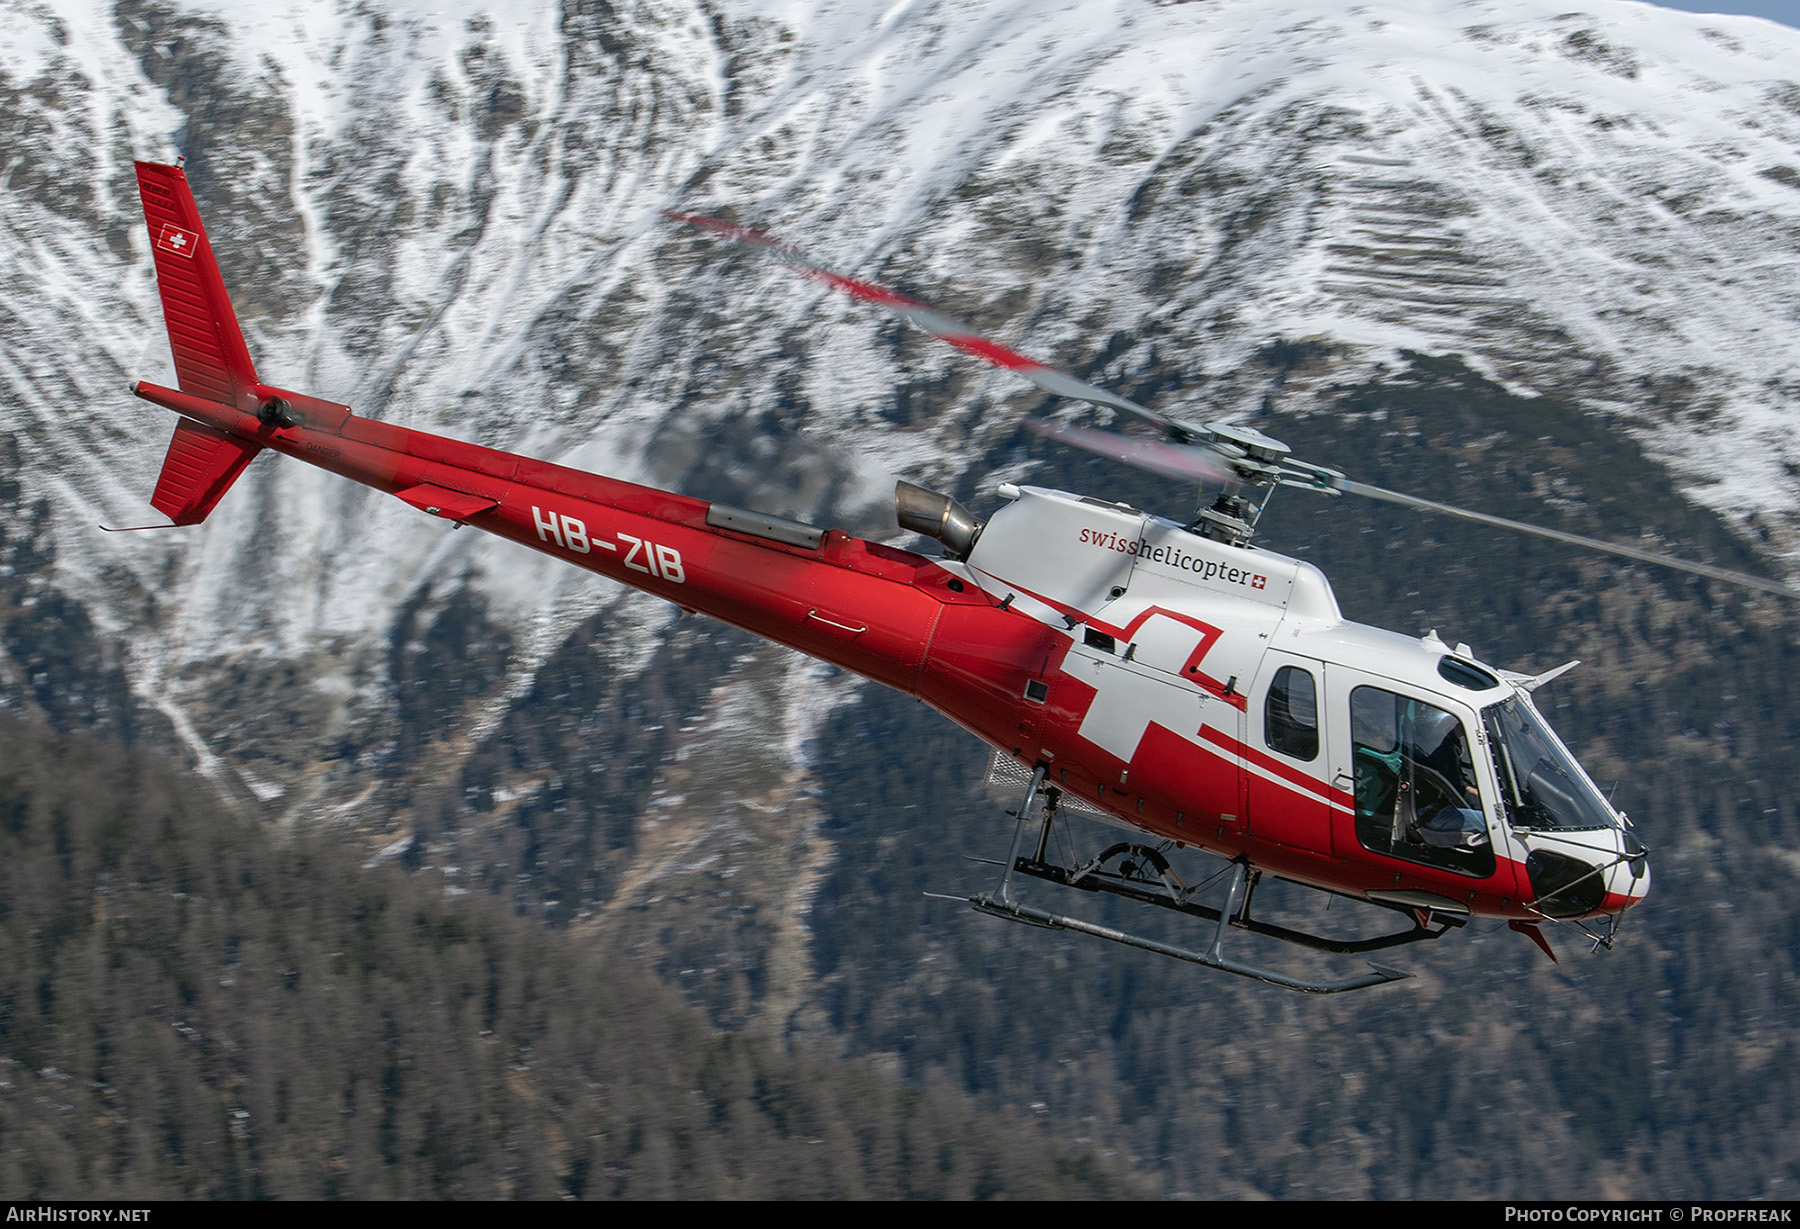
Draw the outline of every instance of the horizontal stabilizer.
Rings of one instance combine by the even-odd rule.
[[[154,507],[170,517],[176,526],[201,523],[261,449],[257,443],[184,419],[178,423],[151,501]]]
[[[397,493],[400,499],[432,515],[456,521],[463,521],[478,513],[497,506],[499,501],[491,497],[472,495],[427,484],[422,484]]]

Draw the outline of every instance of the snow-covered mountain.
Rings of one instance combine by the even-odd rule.
[[[184,154],[264,377],[400,422],[627,477],[887,534],[893,476],[947,485],[1029,473],[1029,456],[994,453],[1036,395],[781,271],[663,222],[668,207],[728,214],[802,244],[824,262],[931,299],[1023,349],[1196,419],[1309,406],[1325,384],[1360,379],[1404,350],[1457,355],[1516,390],[1569,396],[1633,432],[1696,501],[1758,524],[1789,560],[1800,543],[1800,437],[1789,426],[1800,370],[1800,32],[1755,19],[1695,16],[1635,3],[1377,3],[1347,8],[1317,0],[1097,4],[644,0],[632,4],[5,2],[0,62],[0,429],[17,440],[24,501],[47,500],[56,561],[45,577],[120,642],[135,692],[169,718],[198,762],[294,819],[359,821],[399,743],[394,722],[432,725],[432,769],[448,781],[517,713],[582,628],[585,660],[619,688],[688,644],[672,610],[293,465],[265,458],[201,530],[102,536],[93,524],[141,524],[171,422],[124,391],[161,326],[129,161]],[[663,809],[702,806],[704,790],[672,768],[723,729],[760,732],[765,770],[803,777],[819,714],[854,684],[754,651],[719,661],[687,724],[644,749]],[[407,670],[449,643],[460,653],[449,693],[410,718]],[[1249,361],[1274,341],[1313,341],[1325,361],[1277,386]],[[711,802],[786,849],[813,841],[789,784],[777,841],[723,784]],[[551,787],[551,764],[495,786],[503,802]]]

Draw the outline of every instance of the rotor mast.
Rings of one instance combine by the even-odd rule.
[[[1171,434],[1183,436],[1189,445],[1202,445],[1218,456],[1229,473],[1222,489],[1210,506],[1202,506],[1187,528],[1191,532],[1226,545],[1247,547],[1276,487],[1285,484],[1299,485],[1329,494],[1341,494],[1344,477],[1340,472],[1294,460],[1288,445],[1252,427],[1213,421],[1201,427],[1170,420]],[[1260,497],[1251,496],[1250,491],[1263,491]]]

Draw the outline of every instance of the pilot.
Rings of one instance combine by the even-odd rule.
[[[1462,722],[1451,713],[1422,704],[1414,726],[1414,837],[1425,845],[1447,849],[1473,849],[1488,844],[1488,834]]]

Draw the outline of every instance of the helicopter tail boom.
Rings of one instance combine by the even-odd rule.
[[[305,414],[292,427],[146,381],[133,386],[137,396],[184,415],[183,429],[245,452],[274,450],[392,495],[421,511],[460,526],[465,523],[613,579],[931,702],[944,692],[951,711],[967,707],[977,691],[985,701],[958,718],[993,741],[1016,724],[1012,674],[1045,657],[1044,628],[1006,609],[935,560],[848,534],[660,490],[341,412],[331,416]],[[937,635],[946,618],[960,629],[974,621],[993,642],[975,664],[946,660]],[[998,672],[1002,679],[954,686],[941,682],[947,672],[958,677]],[[331,403],[295,397],[298,404],[328,407]]]
[[[203,521],[257,454],[270,449],[392,495],[431,516],[487,531],[791,647],[912,695],[927,689],[928,658],[944,613],[1004,623],[1010,635],[988,634],[1006,645],[1005,660],[949,669],[1019,671],[1044,657],[1039,625],[1019,617],[933,559],[784,518],[731,507],[357,416],[345,405],[266,385],[257,376],[182,167],[139,162],[137,168],[179,387],[141,380],[131,386],[137,396],[181,415],[152,502],[179,526]],[[979,718],[961,717],[971,726],[1012,729],[1010,674]],[[970,541],[980,526],[959,525]]]

